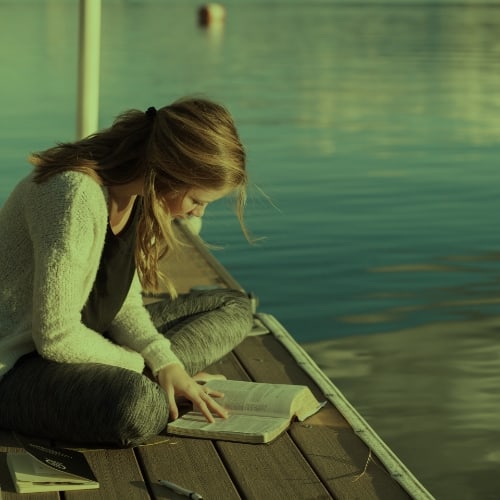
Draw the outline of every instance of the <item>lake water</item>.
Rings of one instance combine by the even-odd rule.
[[[104,127],[122,109],[164,105],[183,94],[200,93],[224,102],[233,112],[248,150],[248,165],[254,183],[246,220],[256,236],[266,237],[257,246],[247,246],[227,205],[218,202],[205,216],[203,237],[225,248],[215,253],[245,288],[260,296],[260,310],[274,314],[303,345],[373,427],[435,496],[445,500],[500,499],[500,224],[499,220],[500,94],[500,4],[448,3],[339,4],[326,1],[227,1],[227,23],[222,27],[206,30],[196,27],[196,1],[104,1],[101,91],[101,123]],[[72,0],[4,1],[0,1],[1,46],[0,203],[26,170],[25,157],[31,151],[74,138],[76,90],[77,2]]]

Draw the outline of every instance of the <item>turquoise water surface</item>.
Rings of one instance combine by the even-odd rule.
[[[225,249],[215,253],[244,287],[260,296],[260,310],[274,314],[303,345],[350,400],[430,491],[439,499],[499,499],[500,433],[500,292],[499,158],[500,154],[500,4],[464,3],[369,3],[228,1],[226,26],[201,29],[196,25],[196,1],[104,0],[101,90],[101,124],[105,127],[122,109],[160,106],[184,94],[201,93],[224,102],[232,110],[248,150],[248,165],[254,185],[248,206],[247,223],[256,235],[266,238],[253,247],[246,243],[226,202],[218,203],[207,211],[202,236]],[[70,0],[4,1],[0,3],[1,63],[0,204],[27,169],[25,158],[29,152],[75,137],[78,2]]]

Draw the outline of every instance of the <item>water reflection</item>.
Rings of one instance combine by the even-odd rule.
[[[307,350],[381,436],[437,498],[453,500],[496,499],[500,488],[498,472],[500,465],[500,430],[498,424],[500,412],[500,374],[498,368],[500,361],[500,347],[498,340],[500,329],[500,316],[473,321],[435,323],[374,336],[352,337],[306,345]],[[476,495],[479,487],[482,495]]]
[[[437,498],[453,500],[496,499],[500,488],[500,479],[497,473],[500,466],[500,428],[498,424],[500,412],[500,342],[500,317],[498,313],[498,268],[500,253],[476,256],[450,257],[448,262],[486,264],[490,267],[469,270],[476,275],[473,283],[436,291],[428,290],[417,297],[428,296],[428,301],[403,307],[389,307],[371,315],[353,315],[342,319],[355,324],[375,323],[386,325],[386,332],[375,335],[365,335],[305,344],[306,349],[361,413]],[[424,264],[404,266],[387,266],[371,270],[378,273],[453,272],[457,269],[449,265]],[[462,319],[425,322],[417,326],[393,330],[392,323],[396,320],[408,325],[414,321],[408,316],[415,314],[422,318],[429,318],[429,310],[454,311]],[[403,290],[404,299],[412,301],[417,295]],[[399,294],[393,293],[390,298],[397,302]]]
[[[365,298],[384,303],[390,302],[390,307],[379,307],[376,312],[340,316],[339,321],[351,324],[379,324],[395,322],[404,322],[411,325],[417,322],[425,323],[432,322],[436,314],[472,319],[481,318],[497,310],[500,300],[498,293],[498,275],[500,268],[500,253],[493,252],[476,256],[453,256],[426,263],[409,263],[388,265],[371,268],[367,272],[382,275],[379,280],[382,288],[391,279],[386,275],[404,276],[399,289],[390,292],[384,291],[371,293]],[[423,287],[411,286],[418,283],[424,283]],[[427,275],[427,279],[422,279],[422,275]],[[402,301],[406,305],[397,305]]]

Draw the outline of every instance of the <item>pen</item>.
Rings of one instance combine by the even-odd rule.
[[[199,494],[193,491],[191,491],[169,481],[160,479],[159,482],[161,485],[166,487],[179,494],[187,497],[193,500],[202,500],[202,496]]]

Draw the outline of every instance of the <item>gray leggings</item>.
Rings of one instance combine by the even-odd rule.
[[[66,364],[45,360],[35,352],[21,358],[0,382],[0,428],[12,430],[28,435],[63,441],[90,445],[107,444],[122,446],[133,446],[164,430],[168,419],[169,410],[166,395],[162,388],[145,375],[121,368],[95,363]],[[157,328],[171,339],[172,349],[185,365],[188,372],[194,374],[221,358],[241,342],[251,328],[252,318],[249,300],[240,292],[229,290],[212,290],[190,293],[173,300],[166,298],[147,307]]]

